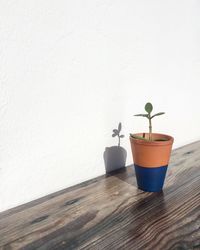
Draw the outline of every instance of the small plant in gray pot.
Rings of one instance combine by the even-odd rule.
[[[134,165],[135,169],[138,188],[148,192],[158,192],[162,190],[169,161],[173,142],[174,141],[173,137],[165,134],[153,133],[152,130],[152,120],[153,118],[164,114],[164,112],[160,112],[152,115],[153,108],[153,104],[147,102],[144,108],[146,113],[134,115],[148,119],[149,129],[149,133],[141,132],[143,133],[130,134],[130,140],[133,158]]]

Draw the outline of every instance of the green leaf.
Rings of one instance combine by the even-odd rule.
[[[118,136],[116,134],[112,134],[112,137]]]
[[[166,138],[160,138],[158,139],[153,140],[155,141],[168,141],[168,139]]]
[[[148,114],[137,114],[133,116],[147,117],[148,119]]]
[[[145,111],[149,114],[151,113],[153,109],[153,105],[150,103],[146,103],[145,107]]]
[[[130,135],[132,138],[146,141],[149,141],[149,139],[145,138],[144,137],[131,134]]]
[[[151,119],[155,117],[155,116],[159,116],[165,114],[165,112],[160,112],[156,114],[154,114],[151,118]]]
[[[132,134],[130,134],[131,137],[135,139],[147,141],[149,141],[149,139],[148,138],[144,138],[144,137]],[[153,141],[166,141],[169,139],[165,138],[160,138],[152,140]]]
[[[122,138],[126,137],[123,135],[118,136],[121,138]]]

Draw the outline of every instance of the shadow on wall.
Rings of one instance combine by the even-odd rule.
[[[117,137],[118,139],[118,145],[116,146],[106,147],[103,156],[104,160],[105,168],[106,173],[108,173],[121,168],[125,167],[126,165],[127,152],[124,148],[120,146],[121,140],[123,137],[124,139],[124,135],[120,135],[120,134],[122,127],[121,123],[119,123],[118,128],[119,129],[113,129],[113,132],[112,137]]]

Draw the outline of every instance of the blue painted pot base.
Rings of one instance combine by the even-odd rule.
[[[134,164],[137,182],[138,188],[144,191],[149,192],[159,192],[162,190],[166,174],[168,165],[154,168],[148,168],[139,166],[135,164]]]

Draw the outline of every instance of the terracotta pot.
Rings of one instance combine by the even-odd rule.
[[[148,192],[158,192],[162,190],[167,169],[171,153],[172,145],[174,140],[171,136],[163,134],[158,134],[152,133],[152,140],[163,138],[168,140],[164,141],[146,141],[130,137],[130,141],[135,169],[138,188]],[[149,134],[145,132],[145,138],[148,138]],[[144,134],[142,133],[134,135],[138,136],[142,136]]]

